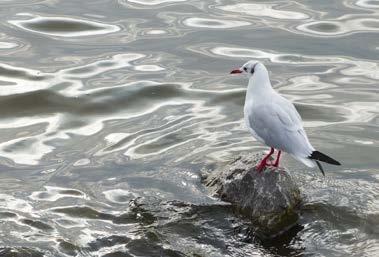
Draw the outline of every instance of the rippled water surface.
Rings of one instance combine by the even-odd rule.
[[[377,256],[379,252],[378,93],[379,77],[379,0],[310,1],[156,0],[98,0],[94,1],[42,0],[5,0],[0,2],[0,253],[4,256],[300,256]],[[266,149],[250,136],[243,124],[242,109],[247,82],[245,78],[228,75],[229,71],[250,59],[261,60],[270,69],[272,83],[277,90],[295,103],[304,120],[306,130],[315,147],[341,161],[342,167],[327,166],[327,176],[323,179],[316,170],[308,169],[286,156],[283,164],[292,171],[306,199],[305,208],[298,227],[282,238],[269,242],[262,242],[245,236],[243,221],[234,215],[228,206],[209,197],[200,180],[200,170],[218,166],[242,152],[257,152]]]

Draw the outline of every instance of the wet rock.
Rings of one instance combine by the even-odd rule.
[[[262,172],[257,172],[255,169],[256,164],[262,159],[263,154],[248,154],[240,156],[231,162],[224,168],[209,174],[205,176],[203,181],[212,193],[215,196],[226,202],[230,202],[238,214],[251,220],[252,228],[256,235],[261,238],[272,238],[286,231],[294,225],[295,225],[298,219],[299,208],[301,203],[301,195],[299,189],[292,179],[288,171],[282,168],[267,168]]]

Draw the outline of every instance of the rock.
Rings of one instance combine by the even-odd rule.
[[[264,154],[248,154],[240,156],[229,164],[222,170],[211,173],[204,178],[204,182],[213,194],[213,196],[219,197],[222,201],[230,202],[237,212],[237,213],[250,220],[252,228],[258,237],[265,238],[272,238],[291,228],[297,222],[299,215],[299,209],[301,202],[301,195],[299,189],[292,179],[288,171],[282,168],[276,168],[270,167],[260,173],[255,170],[256,165],[262,158]]]

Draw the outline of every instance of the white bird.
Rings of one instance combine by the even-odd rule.
[[[245,122],[251,133],[257,140],[266,145],[271,147],[270,151],[261,161],[256,168],[258,171],[262,171],[266,166],[271,166],[278,167],[281,153],[283,151],[288,153],[309,167],[315,167],[316,163],[323,175],[324,171],[319,161],[335,165],[341,165],[339,162],[324,154],[316,150],[310,143],[302,125],[302,119],[292,103],[277,93],[272,87],[267,69],[262,63],[255,61],[249,61],[239,68],[232,71],[231,74],[246,74],[249,80],[244,107],[244,116]],[[270,156],[274,153],[274,149],[278,149],[277,158],[273,164],[267,163]]]

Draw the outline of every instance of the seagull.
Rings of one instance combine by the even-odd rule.
[[[252,135],[260,142],[270,147],[270,151],[260,162],[256,167],[256,171],[260,172],[268,166],[278,167],[282,151],[288,153],[307,166],[313,168],[317,165],[324,177],[325,173],[319,161],[335,165],[341,165],[338,161],[316,150],[310,143],[302,125],[302,119],[293,104],[274,90],[270,82],[268,71],[262,63],[253,60],[249,61],[239,68],[231,71],[230,74],[245,74],[249,78],[244,107],[244,119],[247,126]],[[269,163],[268,160],[274,153],[274,148],[278,150],[276,159],[274,163]]]

